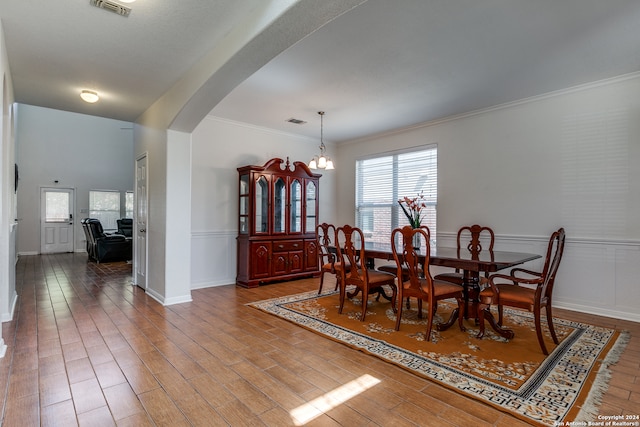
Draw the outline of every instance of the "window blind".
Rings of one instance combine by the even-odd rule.
[[[117,219],[120,218],[120,191],[108,191],[90,190],[89,195],[89,215],[93,218],[99,219],[102,225],[104,230],[117,230]]]
[[[415,150],[386,153],[379,156],[356,161],[356,225],[363,230],[368,241],[375,241],[385,243],[389,241],[391,232],[394,228],[410,224],[397,201],[406,197],[413,199],[421,194],[426,205],[422,212],[422,224],[429,227],[432,241],[435,241],[436,233],[437,179],[437,145],[429,145]]]

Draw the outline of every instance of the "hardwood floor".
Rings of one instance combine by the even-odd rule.
[[[131,284],[131,266],[125,263],[89,264],[83,254],[20,257],[17,267],[18,303],[13,321],[3,323],[2,335],[9,349],[0,363],[0,398],[3,426],[137,426],[294,425],[290,411],[367,374],[381,380],[378,384],[310,420],[307,425],[318,426],[490,426],[510,426],[526,424],[491,407],[465,397],[384,362],[244,305],[248,302],[317,288],[319,279],[308,279],[248,289],[226,286],[193,291],[193,302],[164,307]],[[556,316],[631,331],[631,339],[618,364],[613,366],[611,382],[600,408],[601,415],[634,414],[640,413],[640,324],[558,310]]]

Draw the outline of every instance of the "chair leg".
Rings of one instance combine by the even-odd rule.
[[[458,322],[460,330],[464,332],[466,329],[463,322],[464,318],[464,309],[465,303],[464,298],[457,298],[458,304]]]
[[[479,331],[475,338],[482,339],[485,333],[485,310],[489,310],[490,305],[486,304],[479,304],[478,309],[478,310]]]
[[[365,319],[368,301],[368,292],[366,292],[363,290],[362,300],[362,304],[361,321],[364,321]]]
[[[397,288],[394,283],[394,285],[391,286],[392,290],[392,298],[391,302],[393,311],[395,313],[397,313],[397,298],[398,292]],[[400,305],[402,304],[402,300],[400,300]]]
[[[398,305],[396,322],[395,329],[397,331],[398,331],[400,326],[403,308],[402,299],[403,299],[401,291],[400,293],[399,299],[400,303]]]
[[[429,309],[427,325],[427,329],[425,335],[425,340],[426,342],[430,342],[430,337],[432,329],[433,319],[435,312],[436,311],[434,306],[435,304],[431,303]]]
[[[534,310],[534,318],[536,329],[537,337],[541,348],[544,355],[548,355],[549,354],[546,348],[543,337],[541,328],[540,315],[540,310],[538,309],[539,310]]]
[[[549,300],[549,302],[546,306],[546,313],[549,330],[554,343],[557,344],[559,343],[554,327],[553,322],[552,309],[551,305]]]
[[[342,314],[344,304],[346,293],[346,288],[341,279],[340,284],[340,302],[338,314]]]
[[[418,318],[422,319],[422,299],[420,298],[419,297],[417,302],[418,310]]]
[[[503,324],[503,307],[502,305],[498,305],[498,320],[497,324],[500,326],[504,325]]]
[[[319,286],[318,295],[320,295],[322,291],[323,287],[324,277],[324,271],[322,271],[320,277],[320,282]]]

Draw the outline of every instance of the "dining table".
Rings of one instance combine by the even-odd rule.
[[[464,318],[478,320],[479,295],[480,291],[480,274],[495,272],[540,258],[540,254],[490,250],[471,251],[466,248],[460,248],[431,245],[430,252],[429,265],[448,267],[460,270],[463,274],[463,293],[465,301],[464,312]],[[391,243],[385,243],[365,241],[365,254],[369,266],[373,268],[375,259],[394,260]],[[485,319],[498,334],[509,339],[514,337],[513,331],[504,328],[496,322],[492,314],[487,310],[485,314]],[[438,330],[446,330],[455,323],[458,315],[458,308],[456,307],[447,322],[437,325]],[[416,253],[425,252],[424,243],[422,249],[418,249]]]

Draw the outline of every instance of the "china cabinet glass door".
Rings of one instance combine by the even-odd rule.
[[[247,234],[249,225],[249,175],[245,174],[240,176],[239,201],[239,234]]]
[[[290,232],[302,232],[302,186],[299,180],[296,179],[291,182],[290,199]]]
[[[285,182],[283,178],[277,178],[274,184],[274,204],[273,208],[274,222],[274,233],[285,233],[286,209],[286,192],[287,190]]]
[[[309,180],[306,187],[306,197],[305,222],[306,232],[309,233],[315,232],[315,228],[317,225],[317,219],[316,215],[317,205],[317,189],[315,183]]]
[[[256,233],[268,233],[268,220],[269,216],[268,211],[268,182],[266,177],[262,176],[256,181],[255,192],[255,221]]]

